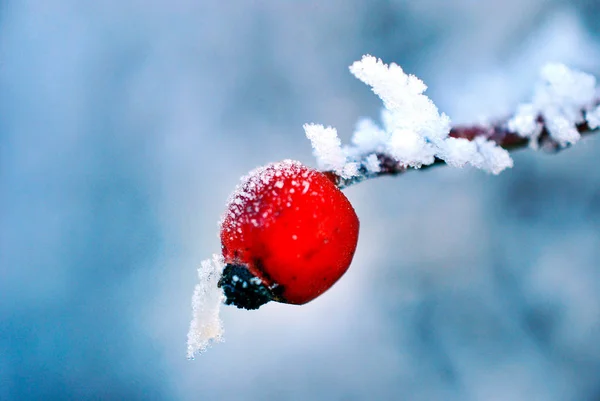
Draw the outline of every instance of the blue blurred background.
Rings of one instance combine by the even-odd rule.
[[[515,167],[497,177],[469,169],[442,168],[366,182],[346,190],[361,219],[360,241],[353,265],[345,277],[322,297],[302,307],[272,304],[252,313],[225,307],[226,340],[192,362],[185,359],[186,335],[191,315],[190,302],[199,262],[219,250],[217,221],[239,177],[255,166],[289,157],[315,165],[301,124],[311,121],[335,126],[347,141],[359,116],[377,117],[381,102],[348,73],[347,66],[368,52],[423,78],[439,108],[458,122],[476,121],[485,116],[502,116],[528,97],[541,64],[556,60],[600,76],[600,5],[597,1],[525,0],[368,0],[294,1],[106,0],[92,3],[73,0],[4,0],[0,2],[0,400],[600,400],[600,137],[591,136],[569,150],[553,156],[524,150],[515,155]]]

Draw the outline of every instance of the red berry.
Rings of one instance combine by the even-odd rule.
[[[288,160],[259,168],[243,179],[241,184],[231,198],[221,226],[222,251],[226,266],[219,284],[226,294],[226,303],[247,309],[254,309],[271,300],[294,304],[303,304],[312,300],[330,288],[348,269],[355,251],[358,238],[359,222],[353,207],[345,196],[325,174],[307,167],[296,161]]]

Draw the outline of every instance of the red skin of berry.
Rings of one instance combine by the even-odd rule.
[[[276,301],[294,304],[303,304],[312,300],[330,288],[347,270],[352,260],[358,240],[359,220],[350,202],[325,174],[290,160],[259,168],[244,179],[230,200],[221,228],[222,251],[226,263],[245,265],[249,271],[270,288],[278,288]]]

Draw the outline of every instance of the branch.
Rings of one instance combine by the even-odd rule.
[[[600,126],[599,88],[594,76],[555,63],[547,64],[540,72],[540,79],[534,90],[530,101],[519,105],[514,115],[489,125],[461,126],[452,127],[449,116],[440,112],[432,101],[424,93],[426,85],[415,76],[406,74],[401,67],[393,63],[387,65],[380,60],[368,55],[351,65],[350,72],[370,87],[383,103],[381,125],[369,119],[362,119],[358,122],[350,144],[342,146],[335,128],[308,123],[304,127],[320,168],[341,188],[375,177],[402,174],[410,168],[422,169],[435,165],[447,164],[456,167],[468,165],[496,174],[514,165],[508,151],[528,146],[554,152],[572,145],[580,139],[582,134],[592,132]]]
[[[457,126],[450,129],[449,137],[462,138],[472,141],[476,138],[483,138],[494,142],[499,146],[509,151],[519,150],[531,146],[529,139],[507,129],[507,120],[503,120],[497,123],[486,126]],[[379,152],[375,153],[380,165],[380,171],[373,173],[368,171],[364,164],[359,165],[359,175],[349,178],[344,178],[333,171],[324,172],[340,189],[370,179],[385,176],[395,176],[411,170],[421,170],[446,164],[443,160],[436,157],[433,164],[425,165],[418,169],[412,168],[402,163],[389,154]],[[543,118],[539,116],[537,120],[541,125],[542,131],[537,140],[537,147],[547,152],[553,153],[565,149],[551,137]],[[596,133],[599,128],[591,129],[586,121],[576,125],[577,131],[582,135]]]

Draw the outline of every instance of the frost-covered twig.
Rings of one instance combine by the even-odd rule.
[[[532,147],[530,139],[507,129],[506,120],[495,124],[475,126],[460,126],[454,127],[450,130],[449,137],[466,139],[472,141],[478,138],[489,140],[508,151]],[[367,179],[385,176],[395,176],[414,169],[410,168],[390,155],[384,152],[376,152],[374,155],[380,168],[376,171],[370,171],[366,164],[371,162],[373,153],[365,156],[365,164],[359,163],[356,168],[359,174],[347,178],[331,170],[325,172],[339,187],[343,188]],[[542,126],[537,142],[537,147],[548,152],[555,152],[565,148],[552,138],[544,124],[543,116],[536,119]],[[597,132],[598,127],[592,129],[588,123],[584,122],[576,125],[576,130],[580,135],[584,135]],[[436,166],[446,165],[444,160],[438,158],[431,164],[421,166],[421,170]]]
[[[373,90],[383,100],[382,121],[381,127],[368,118],[360,120],[352,138],[352,144],[342,147],[335,128],[312,124],[305,125],[306,136],[311,140],[319,165],[341,188],[374,177],[400,174],[411,168],[423,168],[443,164],[459,167],[470,165],[495,174],[513,166],[513,161],[507,151],[528,146],[532,148],[556,151],[571,146],[579,140],[582,134],[592,132],[600,126],[600,111],[595,78],[589,74],[572,70],[561,64],[548,64],[542,70],[539,84],[535,89],[531,103],[521,104],[514,116],[492,124],[464,127],[452,127],[448,116],[441,112],[424,93],[427,86],[415,76],[405,74],[401,67],[393,63],[388,66],[372,56],[365,56],[350,67],[350,71]]]

